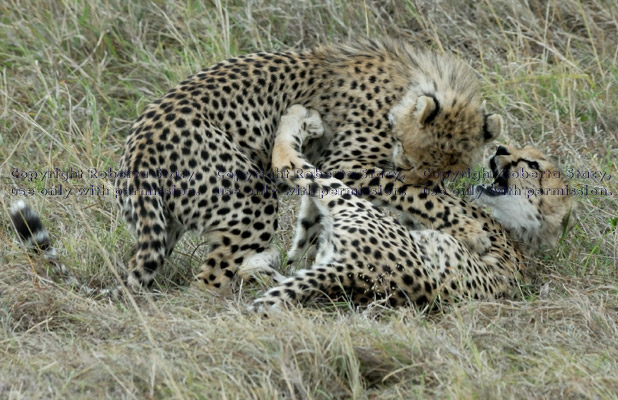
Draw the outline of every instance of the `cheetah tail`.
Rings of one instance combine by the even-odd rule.
[[[51,239],[38,214],[27,204],[23,201],[19,200],[12,205],[10,211],[10,217],[14,227],[19,237],[24,244],[38,253],[42,253],[46,259],[52,262],[52,264],[56,264],[57,258],[56,250],[52,246]]]
[[[47,261],[53,273],[61,278],[63,282],[79,292],[85,293],[87,296],[96,297],[117,297],[119,293],[119,288],[110,289],[92,288],[84,284],[79,283],[76,277],[69,274],[67,268],[59,260],[56,249],[52,246],[52,242],[48,232],[45,228],[39,215],[27,204],[23,201],[19,200],[12,205],[9,211],[10,218],[15,229],[22,243],[35,253],[42,254]]]

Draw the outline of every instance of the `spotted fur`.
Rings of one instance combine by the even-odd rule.
[[[518,284],[528,277],[526,251],[535,247],[530,245],[536,241],[551,242],[556,239],[572,209],[571,198],[559,190],[566,188],[562,178],[521,180],[504,174],[505,169],[517,167],[527,171],[548,172],[557,170],[542,154],[531,148],[519,149],[500,147],[489,163],[497,178],[493,187],[478,187],[480,204],[489,206],[492,217],[485,212],[482,206],[458,199],[440,186],[431,199],[413,200],[422,196],[414,185],[402,183],[400,188],[406,193],[398,197],[400,203],[410,207],[409,212],[423,226],[431,225],[436,212],[436,199],[452,201],[450,211],[457,218],[471,216],[480,222],[490,241],[489,249],[481,254],[472,250],[461,241],[440,229],[424,229],[412,231],[365,199],[350,194],[351,188],[335,177],[326,177],[318,171],[313,175],[306,173],[316,169],[300,152],[305,137],[319,133],[321,121],[317,113],[295,104],[282,119],[273,153],[273,168],[290,172],[286,179],[289,184],[306,185],[312,189],[309,199],[319,211],[322,228],[315,262],[311,268],[299,271],[276,287],[269,290],[254,302],[253,309],[276,308],[286,303],[305,302],[322,295],[337,299],[342,297],[362,306],[379,298],[392,306],[407,305],[430,305],[467,299],[491,299],[512,295],[517,292]],[[508,194],[505,188],[515,186],[545,190],[552,193],[552,197],[540,196],[534,200],[525,200],[525,194]]]
[[[306,152],[321,169],[329,171],[388,166],[391,162],[394,143],[398,139],[409,156],[408,175],[420,180],[424,169],[456,170],[469,163],[478,153],[479,148],[500,134],[500,116],[484,116],[474,74],[466,65],[450,56],[417,50],[400,41],[386,40],[360,43],[350,46],[325,46],[305,52],[256,53],[227,60],[192,75],[146,109],[129,132],[120,162],[120,170],[126,172],[116,182],[119,206],[137,238],[136,252],[129,263],[129,283],[136,287],[148,286],[180,237],[188,230],[201,231],[211,247],[196,280],[207,288],[221,289],[240,271],[264,272],[278,278],[279,256],[270,243],[277,229],[277,188],[271,175],[271,158],[275,135],[282,113],[293,103],[316,109],[328,127],[329,134],[309,144]],[[317,229],[314,212],[303,209],[306,223],[305,238]]]

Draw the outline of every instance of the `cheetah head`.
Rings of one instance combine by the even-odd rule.
[[[574,203],[568,193],[564,174],[541,153],[530,145],[520,149],[509,146],[498,146],[496,153],[490,160],[489,164],[495,179],[492,185],[477,187],[477,202],[490,208],[492,216],[518,240],[534,250],[542,245],[554,245],[568,223],[573,220]]]
[[[425,183],[447,174],[463,171],[475,163],[481,155],[482,147],[501,135],[503,122],[500,115],[483,113],[483,106],[476,95],[465,97],[449,91],[432,94],[426,93],[421,95],[411,90],[388,114],[396,144],[396,149],[394,162],[400,169],[405,170],[407,182],[412,184]]]

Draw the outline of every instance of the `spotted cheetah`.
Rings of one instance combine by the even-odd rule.
[[[526,279],[526,251],[536,248],[537,243],[552,244],[561,233],[572,209],[571,197],[564,194],[565,182],[556,168],[538,151],[530,147],[521,149],[505,146],[499,146],[489,164],[496,178],[493,186],[478,186],[478,204],[459,199],[438,185],[428,194],[421,187],[398,181],[392,202],[405,205],[420,223],[429,225],[437,210],[432,206],[440,196],[452,200],[450,212],[458,216],[470,216],[481,221],[483,230],[489,234],[491,246],[484,254],[475,252],[451,235],[440,230],[426,229],[411,231],[370,202],[353,194],[352,189],[337,178],[324,176],[300,152],[305,139],[321,135],[322,125],[319,113],[294,104],[281,120],[273,152],[272,168],[290,172],[284,175],[288,184],[311,187],[309,198],[320,212],[322,229],[315,262],[311,268],[302,270],[268,291],[253,303],[253,308],[278,307],[283,303],[305,302],[321,294],[336,298],[345,297],[360,306],[381,298],[390,305],[434,305],[438,302],[450,302],[467,298],[486,299],[512,295],[521,281]],[[489,207],[489,215],[483,207]]]
[[[120,162],[120,173],[115,185],[119,205],[137,239],[136,251],[129,262],[129,283],[136,288],[150,286],[156,273],[183,233],[189,230],[201,231],[209,242],[209,252],[196,279],[203,286],[216,290],[225,287],[239,271],[262,271],[278,278],[279,252],[270,244],[278,225],[277,186],[271,168],[272,149],[281,114],[292,104],[300,104],[318,111],[331,133],[308,145],[307,154],[324,171],[348,171],[369,167],[383,168],[390,165],[395,139],[399,140],[412,161],[408,168],[409,179],[424,180],[423,171],[427,169],[457,170],[469,165],[478,154],[480,147],[501,134],[501,116],[484,114],[474,73],[463,63],[450,56],[417,50],[402,41],[382,40],[346,45],[328,45],[304,52],[255,53],[226,60],[189,77],[145,109],[129,132]],[[316,221],[307,217],[309,232]],[[311,210],[305,210],[304,215],[311,216]]]

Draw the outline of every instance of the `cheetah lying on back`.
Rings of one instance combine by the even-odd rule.
[[[399,140],[412,161],[408,169],[408,177],[422,180],[425,169],[457,170],[467,167],[485,144],[501,134],[501,118],[497,115],[484,115],[474,73],[463,63],[449,56],[420,51],[402,42],[385,40],[353,44],[323,46],[306,52],[257,53],[226,60],[191,76],[146,108],[129,132],[120,162],[120,175],[115,183],[118,203],[138,241],[129,264],[129,284],[138,288],[151,285],[155,275],[182,235],[190,229],[202,232],[209,245],[209,252],[197,277],[199,283],[211,289],[222,289],[238,271],[262,271],[276,275],[280,253],[270,245],[277,228],[277,189],[270,174],[272,150],[279,118],[291,104],[301,104],[318,111],[333,134],[322,138],[306,152],[324,171],[382,168],[390,165],[395,137]],[[302,208],[309,238],[316,222],[312,210]],[[452,224],[448,214],[439,219],[445,224]]]
[[[322,229],[314,265],[309,269],[301,270],[256,300],[253,307],[276,307],[285,302],[305,302],[319,295],[326,295],[332,298],[344,297],[361,306],[375,299],[383,299],[393,306],[410,304],[423,305],[469,298],[486,299],[512,295],[516,291],[518,283],[526,278],[525,250],[535,248],[538,243],[552,244],[559,236],[572,208],[571,198],[560,194],[566,182],[550,173],[558,171],[541,153],[530,147],[522,149],[500,146],[490,161],[490,167],[497,178],[493,186],[476,188],[480,192],[479,205],[464,201],[438,188],[440,194],[428,196],[433,199],[444,197],[452,200],[450,211],[455,217],[469,215],[479,220],[490,239],[490,248],[483,254],[472,251],[452,236],[441,231],[428,229],[411,231],[366,200],[350,194],[351,189],[338,179],[308,175],[314,168],[300,152],[304,140],[323,134],[322,121],[317,113],[296,105],[291,107],[281,121],[273,152],[273,168],[289,172],[288,184],[309,186],[314,194],[310,199],[320,212]],[[397,189],[405,193],[391,199],[416,217],[421,224],[430,224],[436,213],[433,201],[412,185],[396,182]],[[530,175],[526,180],[516,177],[509,171],[525,171]],[[551,197],[541,195],[526,197],[530,190],[551,193]],[[522,191],[521,195],[507,194],[507,188],[516,188]],[[484,211],[483,206],[490,208],[491,216]],[[396,165],[403,162],[395,157]]]

